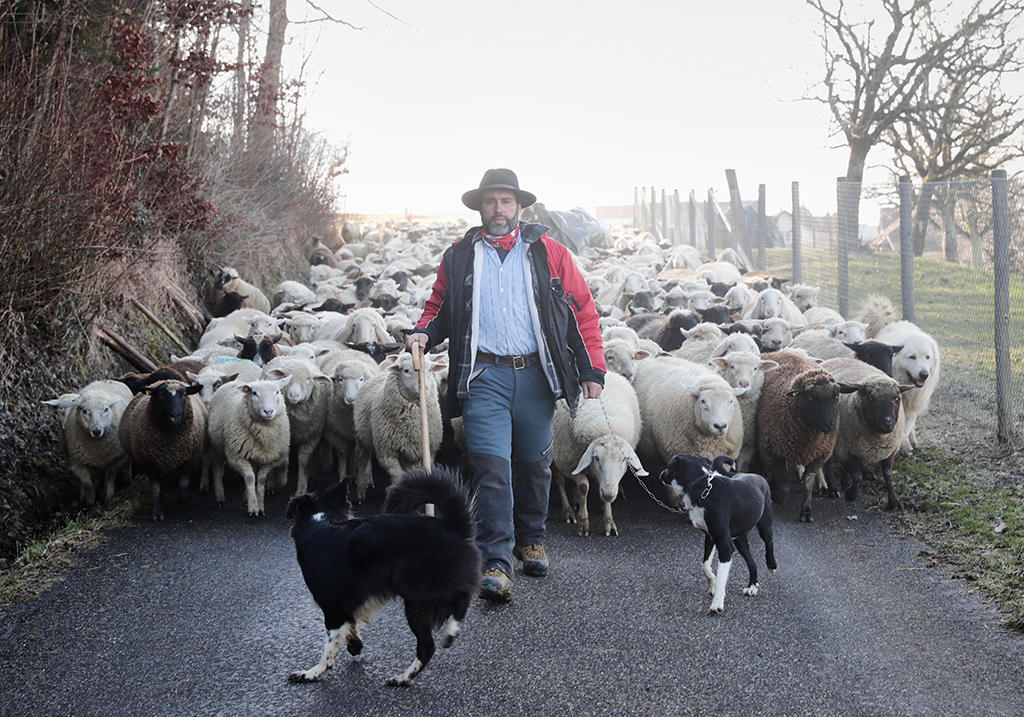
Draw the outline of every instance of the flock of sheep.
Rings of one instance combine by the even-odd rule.
[[[862,475],[880,466],[891,509],[900,505],[892,486],[892,462],[897,452],[914,450],[916,420],[925,410],[941,374],[936,341],[910,322],[898,321],[888,299],[872,298],[854,321],[817,304],[819,290],[749,269],[731,249],[708,261],[690,246],[666,246],[649,234],[623,229],[610,249],[585,248],[576,256],[600,311],[608,373],[601,399],[582,400],[575,419],[560,401],[554,418],[554,472],[565,516],[582,535],[591,532],[586,498],[593,483],[604,505],[600,533],[618,534],[611,508],[627,470],[641,477],[659,470],[677,453],[733,456],[739,468],[766,475],[779,503],[792,482],[803,484],[802,520],[812,520],[811,498],[816,489],[855,498]],[[197,474],[201,491],[213,490],[218,505],[225,505],[223,478],[226,466],[243,479],[247,514],[264,515],[264,493],[285,487],[293,460],[299,494],[306,491],[312,477],[333,471],[339,481],[351,477],[356,499],[363,500],[374,479],[374,461],[391,480],[422,462],[418,380],[403,342],[428,299],[442,251],[463,234],[459,225],[403,225],[366,231],[346,223],[348,243],[333,251],[319,242],[312,247],[308,281],[284,280],[268,293],[223,267],[207,300],[213,316],[195,351],[152,372],[93,382],[78,391],[45,402],[57,408],[61,442],[86,504],[93,504],[100,479],[105,500],[112,498],[119,475],[146,474],[153,488],[152,519],[162,520],[161,489],[176,482],[184,490]],[[429,447],[456,462],[462,427],[441,414],[447,367],[443,345],[426,356]]]

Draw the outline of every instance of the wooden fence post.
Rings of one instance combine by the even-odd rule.
[[[715,231],[717,218],[714,208],[714,198],[712,189],[708,189],[706,208],[705,214],[707,227],[706,242],[706,253],[709,259],[714,260],[716,243]]]
[[[992,188],[993,228],[994,295],[995,310],[994,315],[997,406],[997,438],[1000,443],[1014,445],[1016,441],[1012,420],[1011,402],[1012,394],[1012,366],[1010,358],[1010,305],[1009,301],[1010,237],[1008,217],[1007,178],[1005,170],[993,170],[991,177]]]
[[[691,189],[689,195],[689,205],[688,209],[689,217],[689,244],[695,248],[698,248],[697,221],[697,204],[695,196],[695,191]]]
[[[765,270],[766,266],[766,248],[768,241],[768,226],[766,214],[766,184],[760,184],[758,190],[758,231],[757,254],[757,263],[756,268],[760,270]]]

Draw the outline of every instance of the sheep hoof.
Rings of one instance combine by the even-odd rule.
[[[618,536],[619,534],[616,525],[605,526],[603,533],[604,537]]]
[[[887,507],[888,510],[898,510],[903,511],[903,505],[899,499],[893,499],[888,502]]]
[[[799,521],[809,523],[814,522],[813,517],[809,508],[802,509],[799,517]]]

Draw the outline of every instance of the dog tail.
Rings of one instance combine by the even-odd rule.
[[[872,339],[886,326],[897,320],[896,310],[891,300],[886,297],[878,295],[870,295],[862,306],[857,318],[861,322],[868,324],[866,331],[867,338]]]
[[[468,540],[475,539],[475,530],[472,503],[467,489],[456,472],[443,468],[434,468],[431,472],[419,467],[407,472],[399,479],[387,488],[382,512],[412,514],[427,503],[434,504],[437,516],[454,532]]]

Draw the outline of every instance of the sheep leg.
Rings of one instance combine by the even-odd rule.
[[[576,512],[578,521],[577,530],[578,534],[582,536],[586,536],[590,534],[589,518],[587,503],[589,488],[589,480],[586,474],[578,474],[573,476],[576,486],[576,491],[578,498],[577,508]]]
[[[213,480],[213,488],[216,502],[218,507],[224,507],[226,503],[223,482],[223,478],[225,465],[222,460],[214,460],[210,463]]]
[[[104,503],[108,505],[112,502],[115,490],[115,485],[118,469],[116,468],[109,468],[105,470],[104,493]]]
[[[151,510],[151,517],[154,522],[161,522],[165,519],[161,506],[160,498],[161,488],[159,479],[150,478],[152,503]]]
[[[892,455],[882,461],[881,466],[883,476],[888,496],[888,503],[887,508],[890,510],[902,510],[903,506],[897,497],[894,490],[892,482],[892,471],[894,455]]]
[[[293,671],[288,678],[290,683],[308,683],[318,680],[325,671],[334,665],[335,659],[343,641],[347,641],[352,629],[352,623],[346,622],[338,629],[329,630],[320,662],[311,668],[303,671]]]
[[[295,495],[300,495],[306,493],[308,488],[309,464],[316,445],[315,441],[300,445],[297,451],[297,481]]]
[[[813,490],[816,483],[817,471],[808,471],[803,465],[795,465],[790,464],[790,474],[795,476],[798,482],[802,481],[804,485],[804,497],[799,516],[800,522],[813,522],[813,518],[811,509]]]
[[[852,501],[856,499],[859,491],[859,487],[862,477],[862,462],[857,456],[851,456],[844,466],[848,477],[848,482],[845,491],[845,497],[847,501]]]
[[[618,530],[613,518],[612,511],[611,501],[605,500],[602,496],[603,508],[603,536],[618,536]]]
[[[251,465],[247,462],[244,463],[232,464],[232,468],[241,475],[245,486],[245,495],[247,512],[250,517],[254,517],[260,514],[259,505],[259,501],[256,484],[256,474]],[[263,479],[265,483],[265,469]]]
[[[95,504],[95,490],[93,482],[91,469],[85,466],[79,465],[72,466],[72,471],[79,481],[79,494],[81,503],[86,506],[91,506]]]
[[[356,498],[357,502],[362,503],[365,499],[368,489],[373,486],[372,459],[371,451],[364,445],[357,443],[356,448],[356,465],[357,469],[356,488]]]
[[[255,472],[255,489],[257,501],[257,515],[265,516],[265,497],[268,479],[274,467],[262,466]]]
[[[564,522],[568,524],[577,522],[576,516],[567,493],[565,475],[553,463],[551,469],[553,481],[558,488],[562,506]]]
[[[403,475],[404,471],[401,463],[397,455],[388,453],[382,454],[378,453],[378,461],[385,472],[393,482]]]

